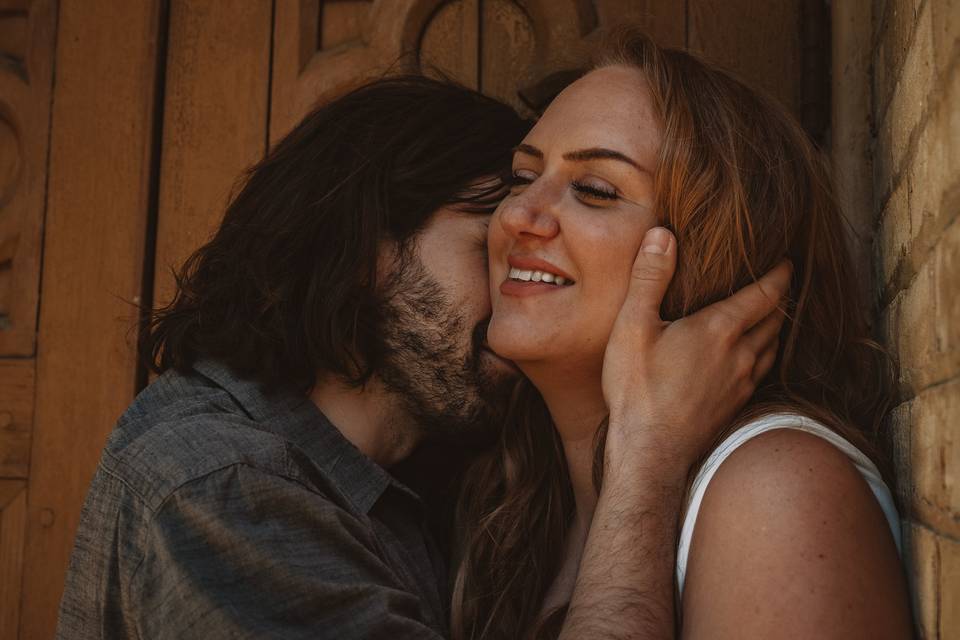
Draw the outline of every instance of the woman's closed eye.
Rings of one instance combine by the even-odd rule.
[[[615,188],[605,184],[596,182],[574,181],[571,186],[583,197],[602,200],[616,200],[620,198]]]
[[[593,206],[590,201],[598,201],[607,202],[619,200],[621,197],[616,188],[606,183],[595,180],[575,180],[570,183],[572,188],[576,193],[578,198],[588,206]],[[515,195],[525,187],[537,179],[537,174],[529,170],[513,170],[507,181],[511,194]]]
[[[506,178],[506,182],[512,193],[513,192],[531,183],[537,178],[537,174],[528,170],[517,169],[511,171]]]

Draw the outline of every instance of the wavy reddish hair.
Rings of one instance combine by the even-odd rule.
[[[655,209],[678,240],[678,267],[661,309],[665,318],[678,318],[727,296],[789,257],[795,269],[776,365],[725,434],[760,414],[787,409],[819,419],[876,459],[875,435],[892,401],[890,359],[870,335],[866,312],[845,241],[845,221],[838,207],[825,161],[791,114],[782,105],[715,66],[683,51],[661,48],[642,33],[628,28],[609,35],[596,66],[629,65],[644,72],[664,133],[655,174]],[[453,636],[458,639],[556,637],[566,610],[542,617],[542,600],[560,569],[566,532],[574,516],[574,502],[562,447],[541,397],[528,381],[518,387],[500,442],[494,450],[476,461],[465,477],[457,522],[459,544],[453,603]],[[603,428],[599,428],[594,477],[598,488],[601,481]]]

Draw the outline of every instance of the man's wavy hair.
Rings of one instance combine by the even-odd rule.
[[[530,126],[507,105],[449,82],[417,76],[397,76],[371,82],[315,109],[247,173],[213,238],[193,254],[176,274],[177,291],[171,304],[150,312],[138,343],[142,360],[157,374],[171,368],[186,372],[197,358],[214,357],[272,389],[282,386],[306,392],[315,386],[318,374],[330,374],[359,386],[377,370],[384,356],[377,276],[378,256],[385,241],[403,247],[442,207],[456,207],[470,213],[491,214],[501,196],[501,177],[510,165],[512,150]]]

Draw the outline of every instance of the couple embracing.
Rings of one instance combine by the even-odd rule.
[[[248,174],[214,237],[183,265],[174,302],[153,315],[140,347],[160,376],[136,398],[109,438],[84,507],[60,613],[58,637],[65,638],[903,638],[911,636],[909,603],[899,556],[899,520],[874,441],[892,396],[888,359],[870,335],[827,171],[797,123],[780,105],[706,62],[627,30],[609,38],[592,69],[565,89],[534,124],[479,93],[415,76],[375,81],[313,111]],[[444,516],[390,472],[431,441],[466,449],[449,544],[439,545],[429,524]]]

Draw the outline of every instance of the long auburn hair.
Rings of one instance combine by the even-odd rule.
[[[664,133],[655,174],[655,211],[677,237],[678,266],[662,306],[663,318],[677,319],[735,292],[789,256],[795,266],[776,365],[722,437],[751,419],[781,409],[807,414],[829,426],[876,459],[875,437],[891,402],[892,370],[887,354],[870,336],[870,327],[844,237],[845,221],[837,205],[826,164],[794,117],[778,102],[713,65],[685,51],[662,48],[637,30],[625,29],[609,35],[595,68],[613,64],[629,65],[643,71]],[[541,616],[544,596],[560,570],[566,534],[576,509],[562,446],[541,396],[527,380],[518,386],[498,445],[475,462],[464,478],[457,519],[458,563],[453,590],[452,635],[459,640],[557,637],[566,608]],[[603,427],[598,428],[593,484],[601,486]]]

